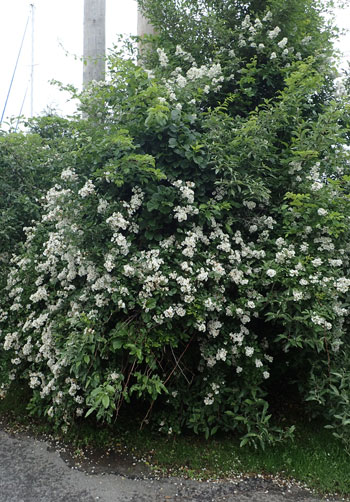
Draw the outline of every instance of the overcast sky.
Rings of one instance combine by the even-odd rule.
[[[65,104],[67,96],[48,84],[49,80],[54,79],[80,87],[82,83],[82,62],[73,56],[81,57],[83,52],[83,22],[84,0],[0,0],[0,41],[1,61],[0,84],[0,118],[2,114],[29,13],[31,3],[35,4],[34,25],[34,114],[40,114],[47,106],[57,108],[64,113],[70,113],[73,107]],[[27,94],[23,109],[23,114],[30,115],[30,86],[29,82],[31,70],[31,19],[28,26],[24,43],[6,110],[6,116],[18,115],[27,89]],[[106,0],[106,47],[111,47],[116,40],[117,34],[121,33],[136,34],[137,20],[137,5],[135,0]]]
[[[35,5],[34,28],[34,115],[41,114],[47,107],[52,107],[65,114],[72,112],[74,106],[65,104],[68,96],[48,84],[49,80],[54,79],[80,87],[82,82],[82,62],[73,56],[81,57],[83,49],[83,14],[84,0],[0,0],[0,40],[1,62],[0,85],[0,117],[1,117],[30,9],[31,2]],[[24,97],[27,89],[22,114],[30,115],[31,33],[31,23],[29,23],[6,111],[6,116],[17,116],[20,112]],[[106,0],[106,46],[111,47],[115,41],[118,33],[136,33],[137,9],[136,0]],[[350,8],[338,15],[338,23],[340,27],[350,29]],[[350,35],[343,39],[341,48],[350,56]]]

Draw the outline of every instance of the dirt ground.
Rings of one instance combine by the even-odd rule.
[[[36,439],[22,432],[15,434],[7,432],[0,423],[0,502],[178,502],[318,502],[325,500],[292,483],[279,480],[268,480],[261,477],[240,478],[216,482],[202,482],[177,478],[162,478],[152,475],[147,466],[135,462],[126,455],[111,451],[107,452],[95,451],[78,460],[73,457],[67,447]]]

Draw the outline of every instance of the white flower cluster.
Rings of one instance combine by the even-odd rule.
[[[160,48],[157,48],[157,53],[159,58],[160,66],[165,67],[168,65],[169,60],[164,50]]]
[[[311,321],[316,325],[321,326],[328,330],[331,330],[332,328],[332,324],[329,322],[323,317],[316,314],[311,316]]]
[[[61,174],[61,179],[65,181],[74,181],[78,179],[78,177],[74,170],[70,168],[66,168],[68,169],[63,170]]]
[[[342,293],[346,293],[349,291],[350,285],[350,279],[345,277],[341,277],[334,282],[334,287],[335,285],[336,290]]]
[[[163,79],[163,83],[168,92],[169,101],[177,101],[179,94],[186,93],[188,92],[188,97],[192,95],[193,91],[197,90],[199,81],[203,87],[203,92],[206,94],[212,91],[217,91],[221,89],[221,86],[225,79],[221,65],[219,63],[215,63],[209,66],[205,65],[198,67],[191,57],[186,52],[185,60],[193,63],[191,67],[185,73],[180,66],[174,70],[169,78]],[[168,59],[165,53],[160,49],[158,49],[161,67],[168,64]],[[177,50],[177,56],[183,50],[179,48]],[[190,98],[188,102],[193,101]]]
[[[85,184],[78,192],[79,195],[83,198],[85,198],[95,193],[95,187],[92,181],[91,180],[87,180]]]
[[[183,60],[191,62],[193,62],[193,58],[191,54],[182,49],[183,48],[179,45],[177,45],[176,48],[175,54],[176,56],[180,56]]]
[[[129,223],[128,222],[119,211],[118,213],[114,213],[108,218],[107,218],[106,222],[114,231],[118,231],[120,229],[126,230],[127,227]]]
[[[274,29],[268,32],[268,37],[271,39],[273,39],[277,37],[281,31],[281,30],[277,25]]]
[[[213,404],[215,399],[215,395],[219,395],[220,389],[220,384],[214,383],[214,381],[211,385],[211,390],[204,399],[204,404],[207,406],[209,406]]]
[[[336,351],[341,345],[341,325],[348,312],[341,297],[350,289],[350,280],[341,268],[348,266],[348,249],[336,249],[336,241],[324,225],[316,230],[307,225],[300,234],[300,241],[290,236],[268,212],[268,208],[251,200],[244,199],[241,210],[244,217],[239,230],[223,217],[205,216],[196,198],[197,188],[191,180],[161,180],[172,193],[175,207],[169,207],[167,224],[153,240],[145,237],[142,213],[150,193],[136,186],[121,200],[116,200],[96,182],[82,180],[69,168],[60,176],[69,189],[56,185],[46,195],[42,223],[26,230],[25,257],[15,257],[7,286],[9,310],[0,312],[2,326],[9,324],[3,334],[3,346],[12,362],[11,379],[23,368],[28,367],[28,384],[51,404],[50,413],[65,407],[68,399],[73,402],[75,415],[80,416],[85,412],[84,382],[72,379],[66,354],[80,353],[98,338],[104,346],[96,357],[102,357],[106,366],[106,380],[115,384],[123,379],[122,368],[109,366],[108,351],[113,352],[105,335],[106,325],[124,324],[120,331],[135,319],[135,328],[147,326],[150,344],[156,337],[172,338],[180,326],[189,336],[198,337],[199,346],[198,370],[214,376],[218,367],[231,366],[241,380],[255,370],[263,380],[269,378],[268,342],[262,341],[256,319],[265,314],[269,295],[286,305],[291,318],[307,305],[312,313],[306,322],[326,330],[332,338],[329,345]],[[173,88],[200,78],[221,79],[221,69],[218,64],[208,68],[191,68],[186,76],[178,72],[173,77]],[[331,296],[331,309],[339,319],[331,323],[313,298],[325,298]],[[208,407],[219,397],[221,385],[213,383],[201,397]],[[225,189],[215,188],[206,207],[217,207],[226,197]],[[250,37],[262,27],[246,18],[245,23]],[[319,179],[320,170],[318,164],[310,170],[310,186]],[[84,224],[95,210],[96,221],[92,229]],[[292,173],[302,171],[301,163],[290,163]],[[328,213],[327,209],[320,207],[313,212],[324,218]],[[34,237],[43,238],[39,253],[33,242]],[[287,43],[285,38],[278,45],[282,50]]]

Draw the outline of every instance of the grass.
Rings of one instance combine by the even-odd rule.
[[[343,496],[350,495],[350,457],[345,452],[340,442],[333,437],[330,432],[313,424],[298,424],[294,441],[267,447],[265,451],[239,447],[239,441],[234,437],[227,436],[215,439],[206,440],[191,436],[174,438],[166,438],[143,431],[133,431],[123,436],[123,440],[135,452],[148,460],[163,473],[206,479],[228,478],[243,474],[260,474],[266,476],[275,476],[295,479],[321,494],[339,494]]]
[[[226,435],[208,440],[195,436],[165,437],[148,430],[139,430],[135,427],[130,427],[131,420],[110,427],[84,422],[71,428],[61,439],[73,445],[77,452],[93,448],[108,448],[130,453],[133,458],[143,459],[155,472],[167,475],[177,475],[198,479],[225,479],[239,476],[243,474],[269,476],[295,480],[320,494],[350,496],[350,456],[345,452],[341,443],[327,430],[320,424],[300,422],[296,424],[295,440],[267,447],[265,451],[239,447],[239,440],[233,436]],[[23,427],[37,435],[53,435],[53,430],[47,422],[30,419],[26,410],[26,397],[23,391],[18,390],[9,394],[4,400],[0,401],[0,417],[6,417],[7,424],[13,430]]]

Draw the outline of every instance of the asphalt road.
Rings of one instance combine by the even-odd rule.
[[[324,499],[314,496],[298,487],[289,485],[282,487],[261,478],[251,478],[229,482],[199,482],[174,478],[153,479],[142,475],[139,470],[126,469],[122,462],[116,466],[113,475],[113,464],[105,473],[103,467],[93,466],[88,469],[82,470],[73,465],[54,448],[44,441],[39,441],[23,434],[11,436],[0,427],[0,502],[167,502],[319,502]]]

